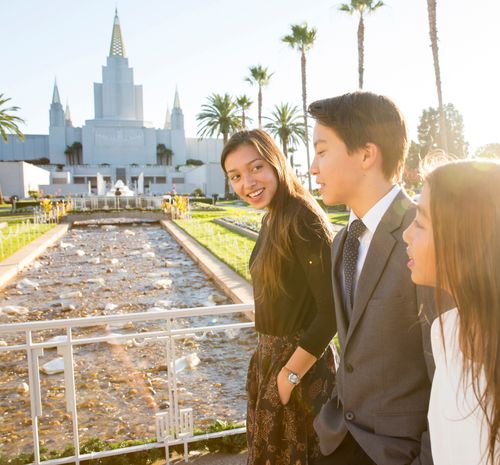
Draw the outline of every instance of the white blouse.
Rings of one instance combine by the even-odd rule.
[[[459,316],[457,308],[446,312],[442,315],[444,342],[444,348],[439,318],[434,321],[431,329],[432,347],[436,368],[432,385],[428,416],[433,460],[435,465],[484,465],[488,463],[487,445],[489,429],[472,387],[471,376],[467,374],[465,384],[462,375],[463,355],[460,349],[458,340],[459,328]],[[480,390],[484,385],[484,377],[480,381]]]

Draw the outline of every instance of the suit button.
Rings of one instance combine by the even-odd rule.
[[[345,366],[345,371],[348,373],[352,373],[354,369],[353,370],[353,366],[349,363],[346,363]]]
[[[354,420],[354,415],[353,413],[349,411],[350,412],[346,412],[345,417],[345,418],[347,421],[351,421]]]

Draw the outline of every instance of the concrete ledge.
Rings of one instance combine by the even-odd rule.
[[[246,228],[241,227],[237,225],[227,221],[221,218],[217,218],[212,221],[234,232],[256,241],[258,237],[258,233],[255,232]]]
[[[159,223],[170,234],[198,265],[225,293],[235,303],[249,303],[254,304],[252,285],[249,283],[228,266],[222,262],[183,230],[170,220],[163,220]],[[251,315],[246,314],[250,319],[254,320],[253,311]]]
[[[69,224],[59,224],[39,237],[20,249],[16,252],[4,260],[0,262],[0,290],[23,269],[38,257],[49,247],[62,237],[66,233],[70,226]]]
[[[131,223],[135,220],[146,220],[158,222],[159,221],[166,218],[166,214],[158,210],[154,211],[126,209],[123,209],[121,210],[100,211],[88,212],[76,212],[68,214],[63,218],[63,222],[71,224],[75,222],[98,220],[100,223],[104,224],[107,219],[113,220],[118,218],[123,219],[129,219]]]

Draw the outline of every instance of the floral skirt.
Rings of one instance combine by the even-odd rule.
[[[299,385],[294,388],[289,402],[286,406],[282,405],[279,398],[276,379],[280,370],[287,362],[297,347],[300,335],[282,336],[275,336],[259,334],[258,346],[250,361],[247,380],[248,403],[247,408],[248,465],[312,465],[320,454],[318,441],[312,425],[315,416],[331,396],[335,378],[334,357],[330,346],[322,356],[302,379]]]

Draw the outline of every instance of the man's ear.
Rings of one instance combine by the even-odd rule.
[[[362,154],[361,165],[363,169],[367,170],[373,167],[374,165],[379,164],[381,165],[382,163],[381,151],[377,145],[372,143],[367,143],[361,150]]]

